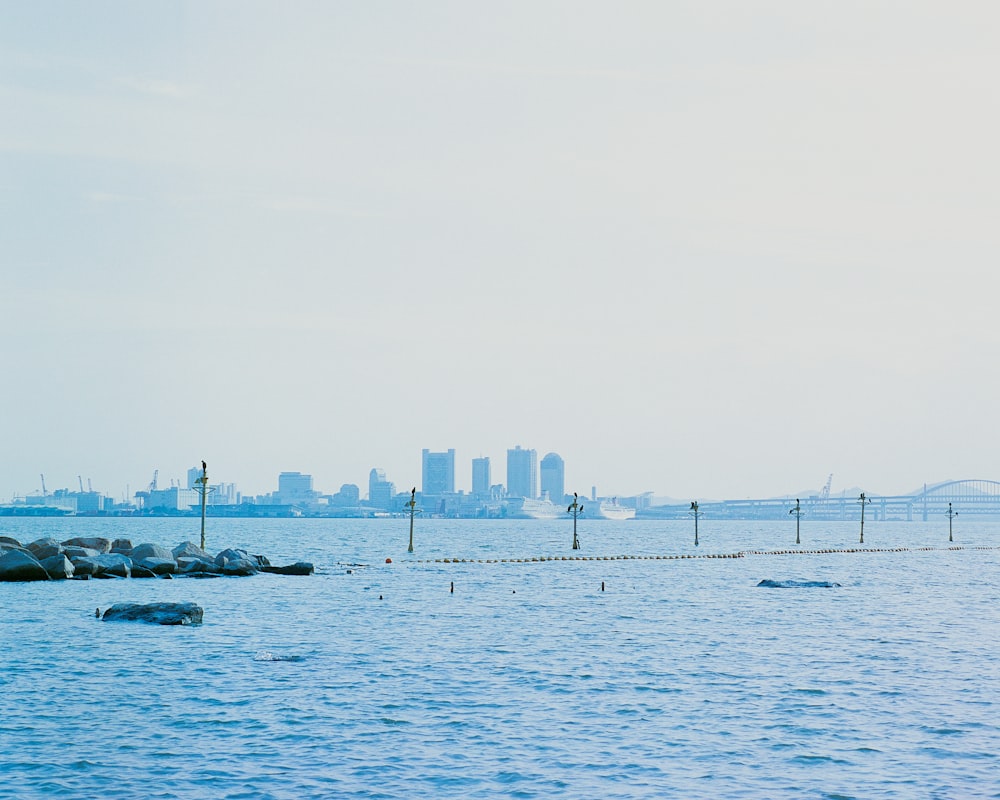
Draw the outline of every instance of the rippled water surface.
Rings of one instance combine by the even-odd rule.
[[[957,524],[955,549],[948,549],[947,523],[884,523],[865,526],[867,552],[814,552],[859,548],[853,523],[803,523],[803,545],[794,546],[794,524],[703,521],[697,550],[688,522],[589,522],[580,529],[583,551],[573,553],[571,522],[418,520],[415,554],[406,554],[407,520],[212,520],[208,549],[242,545],[277,562],[314,561],[315,576],[0,584],[0,797],[147,798],[496,798],[995,798],[1000,795],[1000,668],[996,659],[1000,616],[1000,524]],[[198,520],[3,520],[0,533],[28,542],[43,536],[99,535],[172,545],[198,537]],[[202,626],[168,627],[98,621],[93,612],[119,601],[194,601],[206,609]],[[840,586],[757,587],[761,579]],[[740,558],[654,558],[743,552]],[[518,561],[578,555],[596,560]]]

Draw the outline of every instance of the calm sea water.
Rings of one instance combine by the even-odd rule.
[[[796,549],[794,524],[702,521],[696,550],[690,522],[588,522],[579,526],[583,551],[573,553],[571,521],[417,521],[416,553],[407,555],[407,520],[210,520],[209,550],[241,545],[278,563],[312,560],[316,576],[0,584],[0,798],[500,798],[1000,798],[1000,582],[1000,549],[1000,530],[1000,525],[958,519],[955,549],[948,549],[947,522],[866,524],[866,547],[898,552],[760,554],[739,558],[631,559],[481,563],[499,559],[730,554],[741,551],[857,548],[855,523],[802,523],[803,544]],[[99,535],[166,544],[198,539],[198,520],[3,520],[0,532],[27,542],[43,536]],[[204,625],[178,628],[98,621],[93,611],[120,601],[195,601],[206,609]],[[839,582],[836,588],[758,589],[764,579]]]

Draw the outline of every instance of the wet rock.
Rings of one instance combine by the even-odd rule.
[[[162,558],[149,557],[136,561],[133,559],[133,570],[137,567],[141,567],[150,571],[159,576],[172,574],[177,571],[177,563],[171,558]]]
[[[154,578],[158,577],[156,573],[149,569],[139,564],[134,564],[133,562],[131,573],[131,578]]]
[[[41,565],[51,579],[56,580],[69,579],[74,577],[75,569],[71,561],[63,554],[59,553],[40,560]]]
[[[21,549],[23,547],[19,541],[11,537],[4,536],[0,536],[0,548],[5,549]]]
[[[172,557],[179,562],[182,557],[197,558],[209,563],[213,563],[214,559],[211,555],[190,541],[186,541],[174,548],[171,552]]]
[[[52,556],[62,554],[64,550],[59,541],[51,537],[44,537],[28,544],[27,549],[40,561],[48,558]]]
[[[91,557],[79,557],[71,560],[74,570],[74,578],[79,579],[87,579],[93,576],[97,570],[97,565],[93,562]]]
[[[113,577],[127,578],[131,577],[132,567],[132,562],[129,557],[121,554],[107,553],[96,556],[71,560],[75,568],[79,570],[82,564],[92,564],[94,568],[89,574],[96,578]]]
[[[758,587],[771,588],[836,588],[841,586],[841,584],[827,581],[804,581],[788,580],[780,581],[769,579],[763,579],[757,585]]]
[[[49,576],[39,561],[26,550],[12,549],[0,554],[0,581],[28,581],[49,580]]]
[[[313,564],[306,562],[296,562],[295,564],[284,566],[266,566],[260,570],[271,574],[290,575],[310,575],[314,573],[314,568]]]
[[[177,573],[185,575],[197,575],[201,574],[216,575],[222,575],[222,569],[212,561],[194,557],[181,556],[177,560]]]
[[[95,549],[72,545],[64,547],[63,553],[72,561],[78,558],[82,558],[95,557],[102,554],[101,551]]]
[[[65,548],[72,547],[84,547],[90,549],[96,550],[100,553],[110,553],[112,542],[106,538],[96,537],[74,537],[61,543]]]
[[[216,557],[214,562],[226,575],[239,576],[246,576],[255,574],[259,571],[258,562],[250,557],[245,550],[233,549],[227,549],[220,552]]]
[[[130,556],[134,562],[140,562],[146,559],[154,559],[174,561],[175,557],[168,549],[159,545],[151,543],[142,543],[132,549]]]
[[[172,625],[201,624],[203,620],[203,608],[193,603],[165,603],[148,604],[126,603],[119,603],[106,610],[102,617],[102,621],[135,621],[153,624]]]
[[[110,552],[114,553],[118,553],[130,556],[133,549],[132,540],[119,538],[114,540],[112,543]]]

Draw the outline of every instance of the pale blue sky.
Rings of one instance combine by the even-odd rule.
[[[113,496],[208,460],[212,479],[234,481],[248,494],[272,490],[279,470],[311,471],[322,490],[365,481],[378,465],[402,488],[419,483],[421,448],[457,450],[459,487],[469,489],[471,457],[491,455],[495,480],[503,481],[506,449],[518,445],[564,456],[570,490],[700,497],[781,495],[833,483],[891,494],[947,478],[1000,478],[995,415],[1000,328],[995,321],[1000,208],[999,5],[986,2],[532,2],[0,3],[0,397],[0,500],[35,490],[43,471],[50,486],[73,486],[79,473]]]

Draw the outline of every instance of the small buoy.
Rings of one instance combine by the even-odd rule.
[[[605,591],[605,583],[606,582],[602,581],[601,586],[601,590],[602,592]]]
[[[391,558],[386,558],[385,561],[386,564],[391,564],[392,562]]]
[[[95,611],[95,616],[96,618],[100,618],[101,614],[99,606]]]
[[[454,593],[454,582],[452,581],[450,585],[450,593]]]
[[[383,596],[381,595],[379,595],[379,600],[382,600],[383,598]]]

